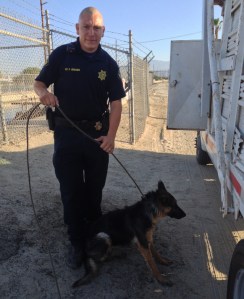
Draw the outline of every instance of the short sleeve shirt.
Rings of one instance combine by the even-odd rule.
[[[108,106],[108,101],[112,101],[119,100],[125,96],[125,93],[120,75],[119,67],[116,62],[107,52],[102,49],[100,45],[95,53],[87,53],[82,50],[79,43],[79,38],[77,41],[69,44],[63,45],[55,49],[51,54],[46,65],[45,65],[35,80],[45,83],[47,87],[54,83],[54,93],[58,98],[60,107],[68,117],[74,120],[94,120],[99,119]]]

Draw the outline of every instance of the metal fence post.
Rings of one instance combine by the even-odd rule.
[[[45,53],[47,58],[54,48],[62,44],[68,43],[74,40],[77,36],[56,30],[50,29],[48,11],[46,11],[43,26],[39,26],[11,16],[0,13],[1,17],[7,20],[0,24],[0,30],[5,27],[3,35],[7,38],[3,40],[6,44],[2,49],[12,49],[15,51],[1,51],[1,60],[8,60],[8,53],[16,52],[15,57],[21,57],[15,60],[11,59],[1,72],[5,72],[10,74],[8,80],[3,80],[4,84],[0,93],[2,96],[2,101],[0,109],[0,140],[3,141],[3,135],[5,141],[16,143],[26,138],[25,131],[22,124],[27,115],[22,106],[23,106],[26,100],[39,102],[34,93],[32,83],[30,86],[30,80],[24,79],[29,75],[25,73],[15,74],[19,69],[31,68],[32,60],[25,59],[25,55],[35,59],[35,66],[42,66],[45,61]],[[127,82],[126,90],[127,95],[123,103],[124,107],[121,119],[121,124],[116,139],[134,144],[140,136],[143,126],[140,124],[145,122],[144,117],[144,96],[141,91],[145,85],[144,83],[145,79],[140,67],[142,60],[139,56],[135,56],[134,49],[132,49],[132,34],[130,33],[126,48],[119,47],[116,40],[116,45],[101,44],[111,56],[117,60],[122,76]],[[35,122],[35,133],[46,129],[45,112],[42,108],[40,114],[33,118],[33,122]],[[9,93],[10,97],[6,98],[12,100],[5,101],[5,93]],[[25,40],[25,45],[19,45],[20,40]],[[8,104],[13,102],[15,105],[5,106]],[[32,73],[27,77],[33,79]],[[10,117],[7,115],[10,111]]]
[[[146,103],[147,107],[146,106],[147,116],[150,114],[149,95],[149,65],[150,61],[155,57],[153,56],[148,62],[148,58],[149,56],[152,52],[151,50],[146,56],[144,59],[145,63],[145,74],[146,90],[146,99],[147,99]]]
[[[146,70],[145,77],[146,87],[147,103],[147,116],[149,116],[150,112],[149,96],[149,82],[148,78],[149,74],[149,65],[147,59],[146,61],[146,68],[145,66]]]
[[[0,93],[0,118],[2,130],[3,141],[4,143],[8,143],[7,127],[6,122],[4,110],[2,100],[2,96]]]
[[[130,60],[129,58],[130,72],[129,77],[131,96],[131,100],[130,98],[131,106],[130,104],[131,110],[131,117],[130,115],[131,121],[131,130],[132,134],[131,139],[131,143],[134,144],[135,142],[135,129],[134,108],[134,84],[133,79],[134,75],[133,68],[133,56],[132,37],[132,33],[130,29],[129,32],[129,52]]]
[[[53,49],[52,45],[52,41],[50,29],[49,16],[48,12],[49,11],[45,10],[45,15],[46,27],[47,31],[46,33],[47,49],[47,54],[48,54],[47,56],[49,57]]]

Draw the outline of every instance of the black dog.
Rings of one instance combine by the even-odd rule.
[[[171,286],[172,282],[160,274],[153,257],[161,264],[165,265],[169,265],[173,262],[161,257],[154,248],[153,243],[153,233],[159,220],[166,216],[178,219],[182,218],[186,216],[185,212],[178,206],[176,200],[166,189],[162,181],[158,181],[158,190],[149,192],[143,196],[141,200],[134,205],[106,213],[91,227],[91,229],[86,246],[85,255],[85,266],[86,274],[80,279],[73,284],[73,288],[90,282],[96,275],[98,270],[97,266],[97,262],[104,261],[111,251],[111,247],[114,245],[126,245],[132,242],[136,243],[137,247],[152,271],[153,275],[161,284]]]

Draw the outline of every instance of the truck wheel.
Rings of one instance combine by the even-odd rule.
[[[202,149],[201,144],[201,138],[199,134],[196,138],[196,156],[197,162],[201,165],[205,165],[211,163],[211,160],[207,152]]]
[[[236,246],[232,256],[230,265],[228,278],[227,293],[227,299],[243,299],[244,297],[244,239],[240,241],[239,242]]]

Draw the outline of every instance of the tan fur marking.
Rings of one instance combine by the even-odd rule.
[[[163,257],[161,257],[159,253],[156,250],[153,244],[151,242],[150,247],[150,249],[153,256],[160,264],[164,265],[168,265],[172,264],[172,261]]]
[[[155,227],[154,225],[151,229],[146,232],[146,238],[148,242],[148,243],[152,243],[153,241],[153,235]]]
[[[162,218],[166,217],[171,210],[171,208],[170,207],[166,207],[162,206],[159,210],[158,208],[157,214],[152,220],[153,224],[155,224],[156,225]]]
[[[146,238],[148,242],[149,246],[149,248],[151,251],[153,257],[161,264],[165,265],[169,265],[173,262],[165,258],[161,257],[154,247],[153,242],[153,235],[155,227],[155,225],[153,225],[153,226],[146,234]]]
[[[159,271],[155,262],[152,256],[152,254],[150,250],[150,245],[147,249],[141,246],[141,245],[138,241],[137,243],[137,247],[141,254],[144,258],[147,264],[151,270],[153,274],[153,275],[157,280],[163,284],[167,284],[168,282],[167,278],[163,277]]]

